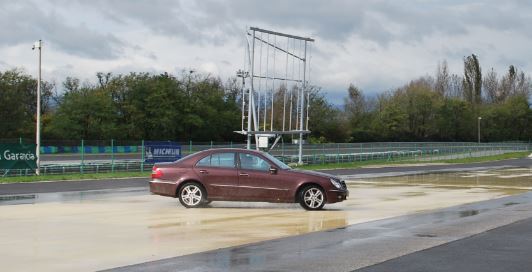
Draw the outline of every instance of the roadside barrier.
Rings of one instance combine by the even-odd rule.
[[[392,162],[405,160],[422,162],[426,161],[447,160],[496,155],[513,152],[531,151],[531,144],[522,142],[478,143],[464,142],[377,142],[373,143],[340,143],[304,144],[303,163],[308,164],[323,164],[374,161]],[[150,171],[152,164],[146,163],[144,159],[144,141],[117,141],[113,140],[101,141],[44,141],[41,150],[41,174],[96,173],[132,171]],[[245,148],[246,143],[220,142],[188,142],[180,142],[183,156],[203,150],[214,148]],[[288,164],[298,163],[298,145],[294,144],[281,143],[268,152]],[[18,176],[33,175],[34,171],[30,169],[0,169],[0,176]],[[21,143],[32,143],[32,141],[20,139]],[[7,141],[0,139],[0,143]]]

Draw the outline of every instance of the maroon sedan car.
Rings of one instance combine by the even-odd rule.
[[[182,205],[188,208],[198,207],[217,200],[222,201],[249,201],[298,203],[307,210],[319,210],[327,203],[341,202],[346,199],[349,193],[344,182],[332,175],[310,171],[295,170],[267,153],[256,151],[240,149],[211,149],[190,155],[172,163],[159,163],[153,166],[150,184],[150,191],[154,194],[178,198]]]

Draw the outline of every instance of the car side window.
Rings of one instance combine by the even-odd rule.
[[[234,168],[235,166],[235,153],[217,153],[211,155],[211,166],[214,167],[229,167]]]
[[[235,153],[216,153],[211,155],[204,158],[197,162],[196,166],[209,167],[218,167],[231,168],[235,168]]]
[[[197,162],[196,165],[197,166],[202,166],[207,167],[211,165],[211,157],[210,155],[206,157],[205,157]]]
[[[257,156],[251,154],[243,153],[239,153],[240,165],[241,169],[251,170],[268,171],[270,168],[270,164],[265,160]]]

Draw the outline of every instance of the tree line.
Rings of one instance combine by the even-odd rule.
[[[465,58],[463,75],[452,74],[445,61],[440,63],[434,76],[425,76],[414,80],[396,89],[369,96],[353,84],[349,85],[343,106],[334,105],[327,101],[324,91],[315,85],[310,87],[309,127],[312,132],[310,142],[426,141],[477,141],[478,117],[481,117],[482,141],[529,140],[532,133],[532,112],[529,101],[532,79],[512,65],[500,76],[493,68],[483,75],[478,56],[472,55]],[[243,141],[244,137],[233,132],[241,129],[241,85],[235,77],[225,81],[209,75],[182,71],[179,75],[144,73],[115,74],[107,73],[97,73],[95,83],[83,82],[76,78],[69,77],[60,85],[44,81],[42,85],[42,131],[44,139],[91,139],[144,140]],[[0,138],[34,138],[35,128],[36,79],[19,69],[0,71]],[[280,86],[272,99],[278,100],[276,105],[281,105],[288,91],[285,86]],[[281,127],[283,110],[278,106],[274,111],[274,127]]]
[[[481,141],[510,141],[514,140],[529,141],[532,135],[532,112],[529,101],[532,88],[532,79],[512,65],[500,77],[493,68],[483,75],[478,57],[474,54],[464,58],[464,68],[463,75],[451,74],[445,60],[440,63],[434,76],[426,76],[413,80],[407,84],[394,90],[382,93],[374,97],[366,97],[362,90],[353,85],[349,86],[343,109],[337,110],[337,126],[345,126],[347,134],[336,136],[350,142],[386,141],[476,141],[478,137],[478,126],[480,117]],[[328,140],[327,136],[323,133],[322,139]]]

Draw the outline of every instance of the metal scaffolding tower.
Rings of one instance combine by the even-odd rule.
[[[246,54],[245,69],[237,71],[237,76],[242,78],[242,130],[236,132],[247,136],[247,148],[250,149],[253,137],[256,144],[256,148],[273,149],[283,135],[291,135],[292,139],[299,144],[298,163],[302,163],[303,136],[310,133],[308,126],[309,94],[308,90],[310,66],[310,60],[307,56],[314,39],[262,29],[255,27],[250,27],[246,34]],[[247,79],[249,83],[249,89],[245,89]],[[299,139],[294,139],[294,135],[299,135]],[[269,143],[270,138],[274,139],[273,143]]]

